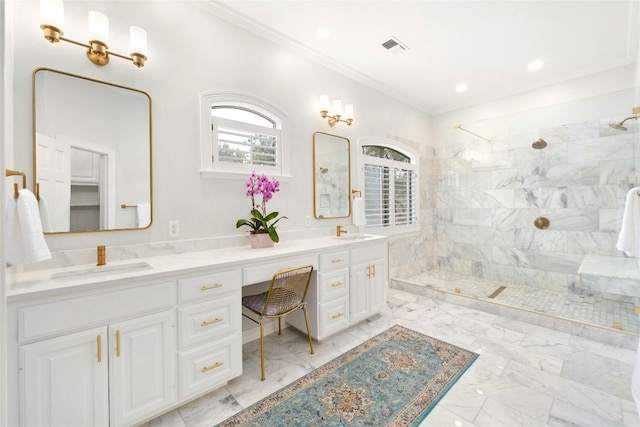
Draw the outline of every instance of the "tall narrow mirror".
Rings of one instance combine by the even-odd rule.
[[[151,100],[148,94],[139,90],[50,69],[40,68],[33,72],[33,145],[34,179],[40,201],[44,233],[53,233],[137,229],[149,228],[152,220],[151,141]]]
[[[350,141],[346,138],[320,132],[314,132],[313,139],[314,216],[319,219],[348,217],[350,213]]]

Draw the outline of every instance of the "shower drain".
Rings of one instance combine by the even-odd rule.
[[[492,293],[487,297],[492,299],[497,297],[500,293],[506,289],[506,286],[500,286]]]

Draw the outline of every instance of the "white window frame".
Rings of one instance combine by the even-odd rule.
[[[400,168],[414,171],[416,176],[415,185],[415,191],[416,199],[414,208],[416,213],[416,218],[415,223],[404,225],[397,225],[392,220],[390,225],[381,227],[365,226],[366,232],[376,234],[393,236],[408,233],[414,233],[420,230],[420,215],[419,210],[420,202],[419,198],[420,194],[419,186],[420,180],[418,159],[419,161],[419,156],[417,152],[409,147],[397,141],[384,138],[374,137],[363,137],[358,138],[357,149],[357,181],[362,191],[362,197],[366,197],[365,190],[365,178],[364,167],[366,163],[387,166],[391,168]],[[367,146],[371,145],[389,148],[397,151],[409,157],[411,163],[406,163],[375,157],[367,156],[362,153],[363,146]]]
[[[247,174],[254,170],[258,173],[262,173],[272,176],[276,176],[282,179],[290,177],[290,148],[286,138],[287,116],[283,111],[261,99],[245,94],[234,92],[223,92],[216,91],[202,93],[200,97],[201,123],[201,165],[200,172],[203,177],[213,178],[246,179]],[[217,161],[217,134],[214,128],[214,119],[211,113],[212,106],[225,106],[236,107],[257,113],[266,117],[276,123],[276,129],[272,129],[277,139],[276,154],[278,158],[277,167],[270,167],[261,165],[230,163]],[[243,124],[248,129],[252,128],[250,124]],[[232,122],[223,118],[219,120],[224,121]]]

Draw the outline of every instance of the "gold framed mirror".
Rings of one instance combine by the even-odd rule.
[[[313,135],[313,169],[314,191],[314,216],[318,219],[340,218],[349,217],[351,212],[350,173],[350,142],[347,138],[316,131]]]
[[[131,88],[47,68],[39,68],[33,71],[32,88],[34,190],[40,201],[44,233],[57,233],[144,229],[152,224],[152,131],[151,98],[146,92]]]

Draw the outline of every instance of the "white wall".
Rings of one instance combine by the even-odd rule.
[[[39,28],[39,4],[36,0],[15,2],[15,65],[14,69],[15,89],[15,167],[31,171],[31,73],[37,67],[47,67],[139,89],[150,94],[153,104],[153,183],[154,223],[150,229],[140,231],[47,236],[51,250],[89,248],[98,244],[115,245],[166,241],[168,220],[180,220],[180,239],[187,239],[247,234],[234,228],[236,220],[247,215],[250,206],[243,190],[243,180],[204,179],[199,175],[199,93],[206,91],[221,90],[242,92],[264,99],[287,113],[290,120],[288,141],[293,147],[292,180],[281,183],[281,191],[269,204],[290,219],[282,221],[279,231],[304,229],[304,216],[312,216],[312,227],[332,228],[340,220],[313,220],[312,161],[312,134],[317,130],[350,138],[353,147],[358,136],[392,136],[425,143],[429,128],[429,116],[286,49],[183,2],[177,1],[102,1],[65,2],[65,37],[82,40],[86,36],[87,12],[96,9],[110,17],[111,48],[118,53],[126,53],[128,48],[128,25],[140,25],[148,31],[149,59],[144,69],[137,69],[129,62],[114,57],[106,67],[95,66],[86,59],[83,49],[66,43],[52,45],[45,41]],[[350,128],[341,123],[333,129],[319,117],[317,102],[322,92],[355,104],[356,121]]]

